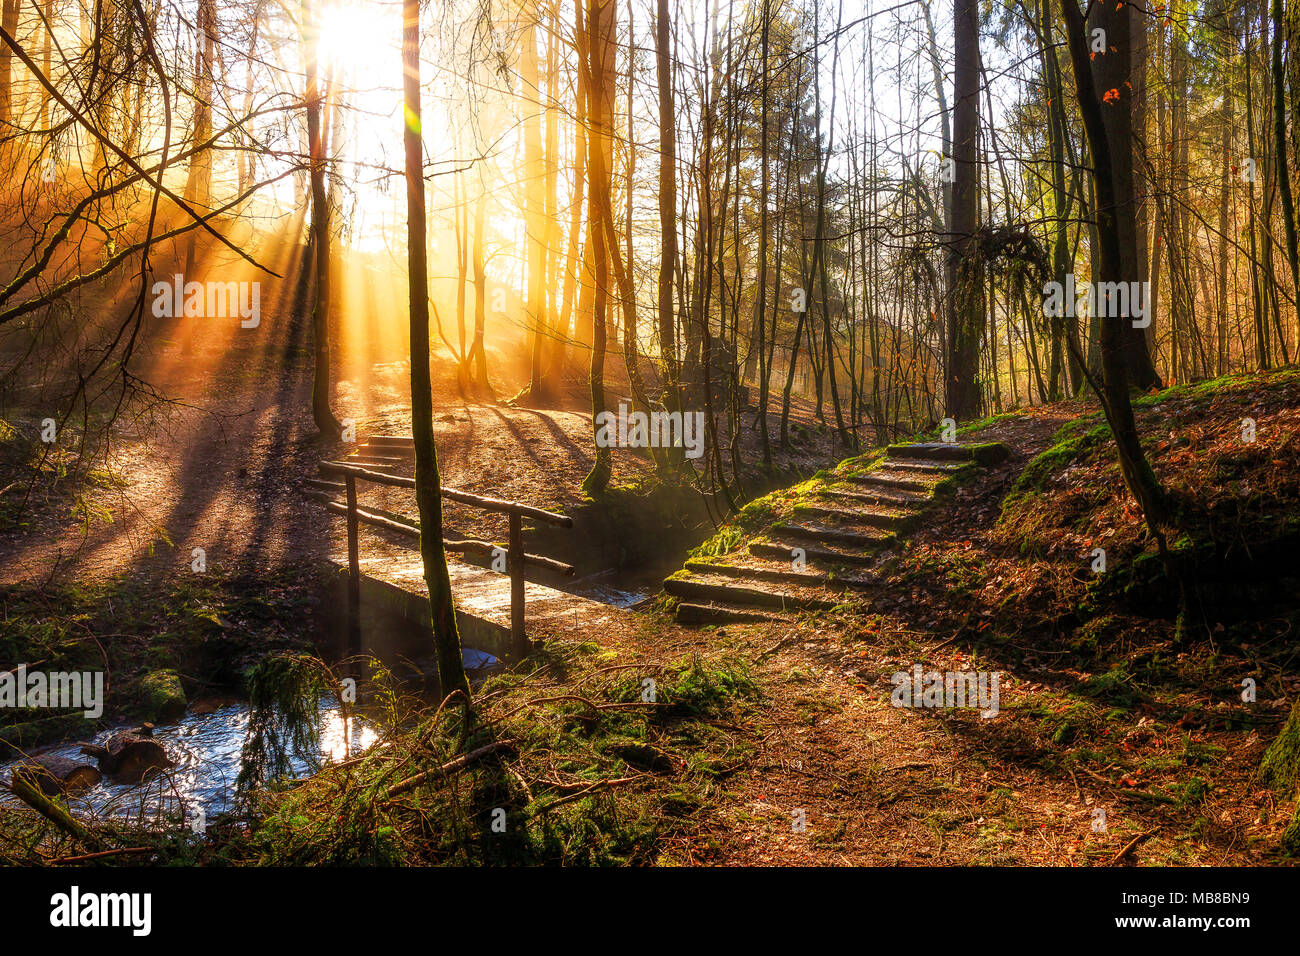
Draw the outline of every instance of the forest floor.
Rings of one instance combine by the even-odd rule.
[[[488,700],[514,702],[521,688],[544,702],[578,694],[597,700],[609,673],[698,673],[729,688],[710,711],[667,723],[615,712],[597,729],[570,703],[535,713],[526,732],[578,720],[582,728],[540,748],[551,781],[562,767],[590,765],[620,790],[570,804],[567,835],[591,854],[592,829],[617,844],[612,859],[667,864],[1116,864],[1235,865],[1286,862],[1277,847],[1293,803],[1257,782],[1255,770],[1300,683],[1293,665],[1297,608],[1266,585],[1250,606],[1206,598],[1194,612],[1152,601],[1135,574],[1119,574],[1117,587],[1101,586],[1087,570],[1090,547],[1105,542],[1114,568],[1139,568],[1150,545],[1119,486],[1111,452],[1088,406],[1061,403],[1001,416],[966,437],[1007,443],[1013,457],[959,487],[889,561],[889,587],[835,613],[791,615],[786,621],[693,629],[676,626],[665,613],[624,614],[625,627],[593,633],[582,621],[549,629],[538,668],[516,685],[484,687]],[[1166,392],[1145,400],[1140,413],[1158,474],[1175,495],[1194,493],[1206,521],[1233,507],[1233,520],[1263,553],[1270,543],[1260,524],[1292,529],[1297,499],[1300,375],[1283,373]],[[1001,675],[1000,712],[989,720],[967,710],[891,707],[890,675],[915,665],[931,670],[997,670]],[[621,742],[632,739],[667,766],[639,772]],[[636,840],[622,832],[630,814],[653,836]],[[1258,700],[1240,701],[1241,678],[1257,678]],[[1258,440],[1243,445],[1239,421],[1254,419]],[[332,771],[298,793],[326,789]],[[223,851],[244,858],[243,837]],[[566,844],[560,857],[591,860]],[[564,750],[584,740],[582,759]],[[616,707],[626,691],[606,688]]]
[[[137,357],[132,373],[165,400],[121,416],[108,427],[108,439],[79,457],[76,437],[45,447],[36,438],[49,411],[38,406],[10,409],[0,429],[0,659],[109,668],[109,718],[129,717],[138,697],[135,684],[151,667],[177,667],[192,694],[224,689],[246,666],[273,650],[322,644],[332,626],[323,571],[325,559],[345,553],[346,527],[302,492],[322,461],[342,458],[356,445],[322,438],[311,418],[312,362],[307,318],[288,292],[266,294],[260,328],[250,331],[198,327],[187,351],[179,328],[147,330],[151,347]],[[442,482],[462,490],[562,511],[584,500],[580,485],[592,466],[591,418],[583,388],[568,389],[552,408],[522,408],[507,400],[520,387],[508,360],[522,345],[511,338],[487,347],[498,400],[461,397],[451,354],[440,348],[433,357],[435,433]],[[335,354],[334,413],[355,422],[358,444],[377,434],[409,434],[409,363],[368,341]],[[830,427],[813,425],[810,403],[796,397],[792,409],[794,445],[776,461],[792,473],[809,474],[835,458],[838,446]],[[446,536],[506,540],[505,518],[448,502],[443,515]],[[615,447],[612,486],[634,486],[654,471],[650,460]],[[412,496],[363,487],[362,500],[414,516]],[[381,555],[396,546],[381,534],[366,534],[366,548]],[[745,462],[758,461],[754,435],[745,434]],[[617,355],[610,356],[611,399],[618,395]],[[193,572],[195,548],[203,549],[204,572]],[[87,478],[80,487],[67,476],[79,466]]]
[[[741,724],[756,756],[728,782],[700,828],[669,854],[683,862],[772,865],[837,864],[1236,865],[1283,861],[1278,840],[1296,811],[1294,794],[1274,792],[1259,782],[1255,770],[1299,691],[1294,563],[1264,571],[1275,544],[1294,548],[1300,472],[1300,377],[1293,371],[1168,391],[1143,401],[1140,418],[1157,473],[1170,491],[1190,502],[1183,526],[1201,519],[1230,522],[1238,537],[1227,561],[1246,564],[1252,547],[1261,559],[1242,575],[1247,587],[1212,596],[1213,573],[1196,585],[1197,597],[1181,610],[1137,581],[1143,548],[1140,518],[1120,486],[1110,444],[1080,425],[1054,435],[1083,409],[1052,405],[969,434],[972,440],[1003,440],[1017,450],[1013,459],[958,490],[892,564],[889,591],[868,594],[853,614],[801,617],[786,625],[729,625],[712,631],[714,642],[752,661],[763,698]],[[928,671],[997,670],[1001,675],[1001,712],[987,721],[974,710],[892,707],[890,675],[916,665]],[[1118,585],[1104,585],[1089,571],[1091,547],[1105,544]],[[1241,421],[1250,416],[1257,426],[1256,442],[1242,442]],[[1242,701],[1242,680],[1255,679],[1258,698]]]
[[[1185,495],[1183,526],[1230,519],[1256,550],[1256,561],[1227,548],[1247,568],[1245,594],[1190,562],[1200,600],[1190,605],[1159,598],[1146,577],[1153,548],[1125,494],[1096,408],[1068,402],[1007,414],[967,433],[970,440],[1006,442],[1012,458],[959,486],[882,566],[889,585],[832,612],[791,614],[783,621],[685,629],[663,612],[626,615],[624,628],[553,625],[533,670],[481,690],[487,713],[526,711],[514,758],[479,769],[456,857],[416,836],[427,820],[405,831],[413,843],[394,857],[401,862],[465,859],[484,862],[635,862],[665,865],[1254,865],[1292,862],[1279,847],[1296,801],[1262,784],[1256,770],[1299,688],[1293,567],[1265,557],[1274,545],[1293,546],[1300,473],[1300,374],[1290,371],[1163,392],[1142,400],[1140,417],[1157,473],[1176,499]],[[987,720],[974,710],[892,707],[890,675],[918,665],[937,671],[996,670],[1001,676],[999,712]],[[282,805],[252,839],[265,863],[320,859],[285,826],[308,806],[348,815],[354,784],[329,771]],[[505,858],[479,821],[492,805],[550,811],[539,791],[564,782],[567,804]],[[636,708],[636,678],[696,674],[692,707],[665,680],[660,715],[612,708]],[[1111,578],[1089,571],[1091,547],[1107,545]],[[1247,416],[1257,424],[1257,441],[1243,444],[1240,427]],[[1258,682],[1257,699],[1241,699],[1242,678]],[[1170,544],[1181,555],[1194,535]]]
[[[617,733],[655,741],[671,767],[622,784],[652,834],[622,859],[671,864],[1247,864],[1280,862],[1279,835],[1294,812],[1293,801],[1258,784],[1254,771],[1299,688],[1292,551],[1300,496],[1300,375],[1288,371],[1170,389],[1140,401],[1141,425],[1157,474],[1179,501],[1187,533],[1170,545],[1193,553],[1210,530],[1223,559],[1247,569],[1242,588],[1200,579],[1181,603],[1152,582],[1153,548],[1123,487],[1094,407],[1067,402],[999,415],[962,439],[1006,442],[1013,458],[959,488],[889,561],[889,586],[835,613],[791,615],[781,622],[689,629],[658,612],[627,615],[621,632],[557,625],[545,638],[548,648],[591,648],[594,657],[548,670],[547,685],[566,693],[614,668],[676,670],[698,664],[728,676],[725,702],[672,726],[618,724]],[[200,693],[238,673],[211,669],[205,648],[234,641],[242,654],[303,647],[327,616],[309,569],[340,548],[341,533],[298,488],[343,447],[317,438],[307,410],[311,376],[298,330],[275,349],[200,352],[203,400],[184,389],[192,377],[174,353],[145,375],[183,400],[155,420],[126,424],[89,500],[36,500],[0,538],[0,576],[9,651],[19,626],[51,659],[104,659],[123,671],[186,650],[184,677]],[[446,484],[553,508],[575,503],[590,462],[589,419],[579,406],[543,411],[458,400],[446,361],[440,369],[434,428]],[[890,675],[918,664],[936,671],[985,670],[1001,673],[1001,713],[987,721],[971,710],[893,708]],[[358,434],[404,432],[405,365],[376,363],[365,383],[340,382],[339,407],[358,419]],[[833,438],[823,430],[789,464],[810,471],[834,458]],[[633,481],[649,463],[618,452],[617,481]],[[201,584],[187,574],[192,547],[204,547],[210,572]],[[1106,546],[1111,578],[1089,573],[1089,552]],[[611,780],[629,767],[604,749],[597,757]],[[1258,700],[1241,701],[1241,681],[1257,681]],[[1242,419],[1255,423],[1257,440],[1242,441]]]

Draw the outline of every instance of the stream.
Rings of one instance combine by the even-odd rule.
[[[148,824],[170,814],[174,826],[183,805],[190,820],[201,809],[207,821],[236,807],[235,788],[251,711],[247,701],[222,701],[217,705],[194,705],[177,721],[156,727],[153,735],[178,765],[146,783],[116,783],[106,776],[93,786],[64,798],[74,815],[85,817],[117,816]],[[656,594],[666,570],[645,568],[640,573],[622,574],[610,569],[569,582],[567,590],[627,610]],[[346,722],[335,700],[321,703],[321,734],[319,759],[323,765],[353,756],[373,745],[377,733],[358,715]],[[79,752],[83,743],[101,743],[111,735],[136,726],[132,724],[107,725],[90,739],[33,749],[33,755],[55,755],[95,766],[97,761]],[[464,652],[466,667],[472,671],[498,663],[492,656],[467,648]],[[293,777],[307,776],[312,769],[308,761],[295,757],[290,768]],[[22,759],[0,762],[0,785],[7,784],[11,771]],[[19,801],[4,787],[0,787],[0,805],[16,805]]]
[[[240,769],[240,757],[251,712],[247,702],[234,702],[212,709],[193,707],[176,722],[156,727],[153,736],[178,763],[171,771],[143,784],[117,784],[105,776],[94,786],[66,798],[70,810],[77,816],[119,816],[147,823],[166,813],[177,815],[181,800],[191,818],[201,808],[207,820],[235,806],[235,785]],[[335,762],[369,748],[376,738],[375,731],[357,716],[345,722],[335,701],[321,703],[320,759],[324,763]],[[39,751],[95,765],[94,759],[80,754],[81,740]],[[91,741],[99,744],[113,733],[135,726],[130,724],[104,728]],[[311,769],[306,761],[295,757],[292,767],[293,776],[305,776]],[[17,804],[17,798],[6,790],[0,791],[0,804]],[[0,781],[6,782],[15,760],[0,766]]]

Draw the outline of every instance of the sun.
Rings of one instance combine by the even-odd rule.
[[[323,65],[327,68],[338,64],[356,75],[359,86],[366,88],[378,85],[390,85],[395,82],[392,76],[395,64],[400,63],[398,45],[400,38],[401,21],[396,4],[364,3],[354,1],[329,3],[323,6],[318,54]],[[400,83],[400,71],[395,81]]]

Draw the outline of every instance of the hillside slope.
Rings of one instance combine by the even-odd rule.
[[[739,862],[896,862],[1237,864],[1286,860],[1283,835],[1295,813],[1294,774],[1257,772],[1299,689],[1300,615],[1294,549],[1300,537],[1300,372],[1290,369],[1172,388],[1139,400],[1138,420],[1154,470],[1175,503],[1178,528],[1169,529],[1167,562],[1123,487],[1106,427],[1094,407],[1055,406],[1000,418],[963,436],[963,442],[1005,441],[1014,452],[1007,464],[981,472],[936,501],[913,533],[882,553],[871,569],[874,586],[851,592],[833,611],[788,611],[780,623],[728,625],[717,632],[729,644],[755,649],[767,701],[757,728],[766,756],[732,792],[717,821],[711,858]],[[930,671],[999,673],[1000,711],[987,721],[972,709],[891,707],[895,674]],[[758,533],[769,500],[721,530],[699,553],[726,556]],[[801,809],[808,835],[790,836],[789,806]]]

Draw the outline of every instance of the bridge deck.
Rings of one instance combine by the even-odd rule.
[[[510,656],[511,579],[506,575],[448,559],[448,567],[462,645],[504,659]],[[362,612],[382,611],[426,628],[431,627],[430,607],[420,554],[411,552],[396,557],[378,556],[360,559]],[[594,600],[528,581],[525,586],[525,622],[530,637],[535,637],[549,624],[582,621],[616,623],[619,616],[628,612]],[[329,561],[342,577],[347,577],[347,558]]]

